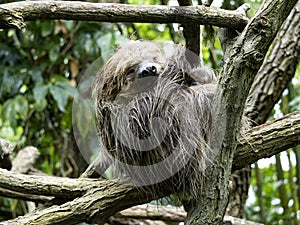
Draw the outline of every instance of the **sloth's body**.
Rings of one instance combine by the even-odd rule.
[[[160,192],[162,188],[170,189],[175,192],[183,189],[196,195],[200,187],[205,168],[210,161],[209,156],[210,152],[209,143],[211,116],[211,104],[216,85],[216,79],[213,73],[202,67],[192,68],[186,58],[186,50],[180,46],[171,57],[166,59],[158,45],[148,42],[134,42],[126,45],[119,49],[101,70],[96,79],[93,94],[96,105],[97,124],[101,140],[104,147],[104,157],[112,163],[119,178],[130,181],[137,186],[151,185],[153,194]]]

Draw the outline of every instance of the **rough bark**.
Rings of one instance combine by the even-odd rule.
[[[104,224],[111,215],[125,208],[131,207],[136,204],[141,204],[152,200],[148,195],[143,195],[133,187],[126,185],[121,185],[106,181],[103,181],[99,187],[95,187],[88,191],[81,197],[58,206],[56,205],[27,214],[25,216],[19,217],[13,220],[2,222],[3,225],[9,224],[10,225],[31,224],[29,225],[47,224],[52,225],[57,224],[61,225],[64,224],[68,225],[77,224],[84,221],[90,223]],[[132,199],[136,199],[133,202]]]
[[[206,24],[222,27],[230,27],[237,30],[243,30],[249,20],[247,17],[239,12],[219,9],[202,6],[190,7],[163,6],[114,4],[104,3],[94,3],[74,1],[20,1],[22,2],[9,3],[0,5],[0,28],[6,28],[11,27],[20,29],[25,26],[24,21],[28,21],[40,19],[47,19],[45,20],[58,19],[107,22],[138,22],[157,23]]]
[[[183,27],[183,34],[186,41],[186,48],[190,50],[196,54],[198,57],[200,54],[200,25],[198,24],[188,23],[190,24],[184,24],[180,25]],[[182,6],[192,6],[192,1],[190,0],[178,0],[179,5]],[[197,61],[196,62],[192,62],[197,65]]]
[[[20,150],[12,162],[12,166],[11,171],[26,174],[30,169],[36,162],[40,154],[37,148],[36,148],[32,146],[28,146]]]
[[[244,216],[244,207],[246,203],[248,197],[248,193],[250,185],[251,179],[251,166],[249,165],[239,170],[234,171],[231,175],[231,185],[229,202],[226,209],[226,214],[227,214],[234,217],[243,218]]]
[[[144,205],[136,206],[129,209],[124,210],[114,215],[115,218],[120,218],[120,222],[123,219],[129,218],[142,219],[146,219],[177,222],[182,222],[184,221],[187,214],[182,207],[178,208],[179,207],[165,206],[160,206],[154,205],[146,204]],[[223,222],[225,224],[229,223],[232,225],[261,225],[258,223],[256,223],[242,219],[236,218],[229,216],[225,215]],[[135,225],[142,224],[140,223],[135,223]],[[126,223],[121,223],[124,224],[128,224]]]
[[[189,211],[186,224],[220,224],[225,213],[225,210],[228,203],[229,189],[228,183],[232,167],[232,162],[237,142],[237,136],[239,129],[244,106],[248,93],[260,66],[267,51],[282,23],[289,13],[297,1],[271,0],[266,0],[234,44],[229,53],[228,58],[224,59],[224,64],[222,74],[216,94],[212,112],[216,115],[213,119],[212,130],[212,140],[217,140],[221,137],[219,128],[220,124],[224,123],[224,112],[226,111],[225,119],[226,123],[226,132],[222,143],[222,147],[215,159],[216,163],[206,170],[207,175],[204,179],[204,185],[205,189],[201,191],[201,195]]]
[[[235,159],[233,163],[233,170],[241,168],[248,164],[252,164],[260,159],[270,157],[282,151],[298,145],[300,144],[300,112],[297,111],[274,121],[263,124],[252,129],[248,132],[241,138],[237,148],[238,149],[235,155]],[[264,145],[263,149],[259,148]],[[276,136],[276,140],[272,139]]]
[[[159,220],[168,221],[179,222],[183,222],[186,216],[186,213],[183,208],[168,206],[162,206],[146,204],[145,205],[135,206],[128,209],[123,210],[114,215],[116,217],[123,218],[130,217],[128,218],[143,219]]]
[[[261,124],[265,122],[274,106],[279,100],[283,92],[294,76],[298,64],[300,60],[300,18],[300,3],[299,0],[280,30],[273,45],[273,47],[268,57],[261,67],[255,80],[251,88],[250,96],[248,100],[250,107],[247,111],[247,116],[253,120],[257,124]]]

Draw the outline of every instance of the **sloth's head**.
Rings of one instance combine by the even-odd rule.
[[[143,90],[148,88],[141,86],[136,81],[141,78],[152,77],[157,77],[163,69],[163,66],[166,60],[161,48],[156,43],[136,41],[134,42],[130,42],[119,48],[116,52],[103,67],[100,72],[100,77],[95,85],[97,98],[107,101],[114,101],[117,95],[122,96],[123,92],[129,95],[134,95]],[[131,85],[135,82],[135,88]],[[145,82],[141,83],[145,85]]]

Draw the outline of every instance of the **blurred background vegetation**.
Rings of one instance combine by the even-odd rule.
[[[78,150],[73,133],[72,120],[72,105],[74,97],[78,94],[77,86],[86,69],[98,58],[102,56],[104,61],[113,53],[116,46],[129,39],[138,39],[160,41],[168,41],[176,43],[184,43],[183,37],[180,26],[175,24],[99,23],[58,20],[54,21],[36,21],[28,22],[23,30],[0,30],[0,137],[10,141],[15,145],[14,155],[23,147],[32,145],[38,148],[41,154],[35,168],[45,173],[59,176],[78,177],[88,165]],[[247,219],[272,225],[279,224],[297,224],[297,213],[299,218],[299,206],[300,148],[284,152],[268,160],[261,161],[252,166],[252,180],[245,212]],[[218,72],[222,63],[222,53],[219,40],[216,36],[217,27],[205,26],[202,30],[202,53],[205,64]],[[285,92],[281,100],[276,106],[270,119],[276,118],[293,111],[300,109],[300,77],[298,68],[296,76]],[[5,198],[0,198],[0,221],[26,213],[28,209],[24,201]],[[212,3],[226,9],[234,9],[246,2],[251,5],[250,18],[260,4],[262,0],[220,0]],[[131,0],[119,3],[138,4],[167,4],[176,5],[176,1],[156,0],[141,1],[137,0]],[[78,125],[79,132],[86,133],[84,126]],[[79,121],[88,115],[84,113],[79,113]],[[200,0],[194,4],[203,4]],[[0,3],[5,3],[10,1],[0,1]]]

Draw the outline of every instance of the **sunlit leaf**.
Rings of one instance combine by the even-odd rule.
[[[3,119],[4,122],[8,122],[10,126],[14,129],[16,129],[17,125],[17,119],[21,118],[24,122],[26,119],[28,114],[28,110],[29,108],[27,99],[20,95],[15,96],[17,97],[8,100],[4,103],[2,108],[1,115]]]
[[[9,99],[4,103],[2,108],[1,115],[3,119],[4,122],[8,122],[10,126],[14,129],[16,128],[16,119],[15,115],[16,115],[14,104],[14,103],[13,99]]]
[[[39,102],[37,102],[34,104],[34,108],[38,111],[43,111],[46,107],[48,103],[49,102],[45,99],[43,99]]]
[[[3,126],[5,127],[1,127],[0,130],[0,137],[4,138],[5,139],[9,139],[14,136],[14,129],[13,131],[12,127],[8,126]]]

